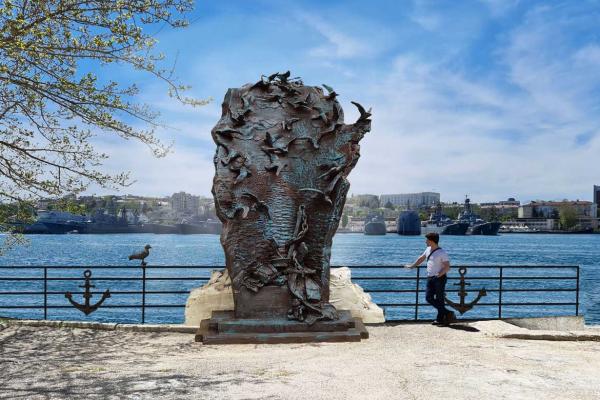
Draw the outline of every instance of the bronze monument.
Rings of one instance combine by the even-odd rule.
[[[359,142],[370,129],[370,112],[354,101],[360,112],[360,118],[352,125],[344,125],[342,108],[336,99],[337,93],[325,84],[326,93],[319,87],[304,85],[299,78],[290,78],[290,71],[261,77],[258,82],[227,91],[222,107],[222,116],[211,132],[217,146],[214,162],[216,170],[212,188],[217,214],[223,224],[221,242],[225,252],[227,269],[232,280],[235,308],[234,312],[215,312],[210,320],[203,321],[197,339],[207,343],[242,343],[359,340],[367,335],[363,325],[346,311],[338,311],[329,302],[329,275],[332,238],[338,226],[349,187],[346,177],[357,163],[359,156]]]

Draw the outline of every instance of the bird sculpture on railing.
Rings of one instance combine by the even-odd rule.
[[[148,243],[144,248],[144,250],[138,253],[131,254],[128,258],[130,260],[141,260],[141,266],[146,266],[145,258],[149,256],[150,251],[151,247]]]

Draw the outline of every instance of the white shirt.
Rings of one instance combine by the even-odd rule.
[[[443,262],[449,262],[449,258],[447,253],[444,249],[440,248],[434,252],[430,257],[428,256],[432,253],[431,247],[427,247],[426,251],[421,255],[430,258],[427,262],[427,277],[437,276],[443,268]]]

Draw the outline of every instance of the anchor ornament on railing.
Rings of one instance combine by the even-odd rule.
[[[106,299],[112,297],[108,289],[102,294],[102,298],[95,304],[90,304],[90,300],[93,296],[90,289],[96,287],[90,283],[92,273],[89,269],[84,271],[85,284],[79,287],[86,289],[82,297],[86,300],[83,305],[78,303],[72,299],[72,292],[66,292],[65,296],[69,301],[72,305],[81,311],[86,315],[90,314],[98,309]]]
[[[465,290],[466,286],[470,286],[471,284],[465,282],[465,276],[467,271],[467,267],[460,267],[459,270],[460,278],[460,282],[453,285],[461,287],[458,293],[460,299],[460,303],[455,303],[450,300],[446,297],[445,298],[446,303],[451,307],[458,311],[462,315],[466,312],[472,309],[479,301],[483,297],[487,295],[485,288],[479,290],[478,296],[470,303],[465,303],[465,299],[468,295],[468,292]]]

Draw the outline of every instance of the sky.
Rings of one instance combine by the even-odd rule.
[[[339,93],[347,124],[355,121],[358,114],[350,100],[373,108],[372,129],[361,143],[361,158],[349,177],[351,194],[380,194],[439,191],[442,201],[462,201],[467,194],[474,202],[499,201],[512,196],[523,202],[538,199],[592,200],[592,186],[600,183],[598,163],[600,146],[600,2],[591,0],[563,1],[474,0],[470,1],[276,1],[197,1],[187,29],[159,30],[157,50],[164,52],[169,62],[176,60],[176,76],[193,88],[186,94],[213,101],[205,107],[189,108],[168,98],[166,88],[148,77],[120,73],[116,79],[137,81],[141,89],[139,100],[159,110],[166,127],[158,135],[173,146],[173,153],[158,160],[141,144],[105,135],[96,139],[97,147],[111,156],[104,166],[109,171],[129,171],[136,182],[121,193],[162,196],[182,191],[209,197],[214,173],[213,159],[215,145],[209,132],[219,119],[225,90],[259,80],[260,75],[289,70],[309,85],[329,84]],[[87,193],[115,193],[93,187]]]

